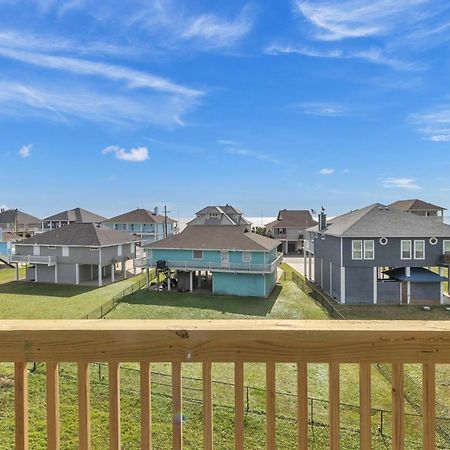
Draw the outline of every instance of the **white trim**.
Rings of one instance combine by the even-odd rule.
[[[62,251],[61,256],[64,257],[69,257],[70,255],[70,247],[68,246],[62,246],[61,251]]]
[[[363,240],[352,240],[352,249],[351,247],[352,260],[363,260]],[[354,256],[355,252],[355,245],[356,243],[360,243],[361,245],[361,250],[360,248],[361,256],[360,258]]]
[[[59,265],[55,264],[55,275],[54,273],[55,277],[55,284],[59,283],[58,282],[58,266]]]
[[[252,252],[250,251],[243,251],[242,254],[242,262],[247,263],[251,263],[252,261]],[[250,257],[244,258],[244,255]]]
[[[425,240],[414,240],[414,259],[417,260],[424,260],[425,258],[425,251],[426,247]],[[418,243],[421,242],[423,243],[423,257],[421,258],[417,257],[416,252],[417,251],[416,248],[417,243]]]
[[[320,283],[321,288],[323,289],[323,283],[324,285],[323,280],[323,258],[320,258],[320,267],[321,273],[320,271],[321,276]]]
[[[431,237],[429,240],[430,245],[435,246],[433,245],[437,245],[438,241],[439,240],[435,237]]]
[[[387,245],[389,241],[387,237],[381,237],[379,240],[380,245],[384,245],[383,246]]]
[[[407,281],[407,304],[410,304],[411,298],[411,285],[410,281]],[[405,274],[408,278],[411,274],[410,267],[406,267],[405,270]]]
[[[364,240],[363,245],[363,259],[366,260],[374,260],[375,258],[375,241],[373,240]],[[368,243],[371,242],[372,244],[372,250],[373,256],[371,257],[367,257],[366,254],[366,244]]]
[[[444,301],[444,282],[441,281],[440,286],[440,303],[442,304]],[[445,276],[445,268],[442,266],[439,267],[439,272],[440,276]]]
[[[373,304],[377,304],[378,292],[378,269],[377,267],[373,267]]]
[[[413,255],[413,245],[411,240],[402,240],[400,241],[401,245],[400,254],[400,259],[403,260],[411,260]],[[409,242],[410,246],[410,257],[408,258],[404,258],[403,255],[403,243]]]
[[[341,271],[340,275],[341,283],[340,289],[341,293],[341,297],[340,302],[343,304],[345,304],[346,296],[346,284],[345,286],[346,280],[345,271],[345,267],[340,267]]]
[[[35,282],[38,282],[38,266],[36,263],[35,268]]]
[[[449,243],[449,247],[450,245],[450,240],[443,240],[443,252],[444,254],[446,253],[445,246],[446,248],[446,243]]]
[[[75,265],[75,271],[76,285],[79,285],[79,265],[77,262]]]

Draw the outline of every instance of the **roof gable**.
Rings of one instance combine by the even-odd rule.
[[[107,220],[103,221],[103,223],[137,223],[141,224],[154,223],[165,223],[165,217],[145,209],[140,208],[136,208],[136,209],[117,216],[111,218]],[[172,224],[176,222],[172,219],[167,216],[167,223]]]
[[[413,211],[414,210],[422,210],[420,211],[426,210],[430,211],[441,210],[446,210],[446,208],[441,207],[419,199],[409,199],[405,200],[400,200],[390,204],[389,206],[397,209]]]
[[[64,211],[51,216],[45,218],[44,221],[61,221],[93,223],[99,223],[103,222],[106,218],[84,209],[80,208],[72,208],[74,209]]]

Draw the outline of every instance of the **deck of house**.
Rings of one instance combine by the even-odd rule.
[[[183,449],[183,420],[177,420],[182,412],[182,364],[203,363],[203,437],[199,436],[199,448],[213,450],[212,363],[233,362],[235,368],[234,399],[234,449],[244,449],[244,363],[253,362],[264,363],[266,368],[266,449],[276,449],[276,364],[289,362],[297,364],[297,401],[298,449],[308,449],[308,363],[328,363],[329,370],[329,449],[340,449],[340,383],[345,382],[339,366],[345,363],[359,364],[360,420],[360,449],[371,449],[371,363],[392,363],[392,449],[397,450],[405,449],[404,404],[404,363],[423,364],[423,450],[436,449],[436,393],[435,364],[450,363],[450,322],[312,321],[126,321],[0,321],[0,361],[15,363],[15,450],[29,449],[28,416],[28,362],[45,362],[47,369],[47,432],[49,449],[60,449],[59,388],[58,363],[75,362],[78,366],[78,411],[79,449],[90,450],[90,406],[89,363],[105,361],[108,365],[109,403],[109,449],[121,450],[120,363],[131,362],[140,363],[140,418],[141,450],[152,449],[151,390],[150,366],[154,362],[170,362],[172,369],[172,449]],[[5,448],[14,448],[14,442],[2,443]]]

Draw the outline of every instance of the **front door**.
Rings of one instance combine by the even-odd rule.
[[[228,267],[229,265],[229,255],[228,251],[221,251],[221,266],[224,267]]]

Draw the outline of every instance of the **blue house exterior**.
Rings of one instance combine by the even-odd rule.
[[[142,239],[142,242],[154,242],[171,235],[177,232],[177,225],[176,221],[168,217],[167,218],[154,212],[149,211],[145,209],[138,208],[136,209],[104,221],[102,225],[111,229],[137,235]]]
[[[270,295],[276,283],[277,268],[281,261],[281,255],[277,253],[278,241],[245,231],[245,227],[220,225],[221,226],[190,225],[182,233],[154,243],[145,245],[146,255],[144,266],[148,268],[157,266],[158,262],[164,261],[168,268],[176,271],[177,285],[178,289],[192,291],[197,287],[201,287],[209,280],[211,284],[211,289],[214,294],[243,296],[266,297]]]

